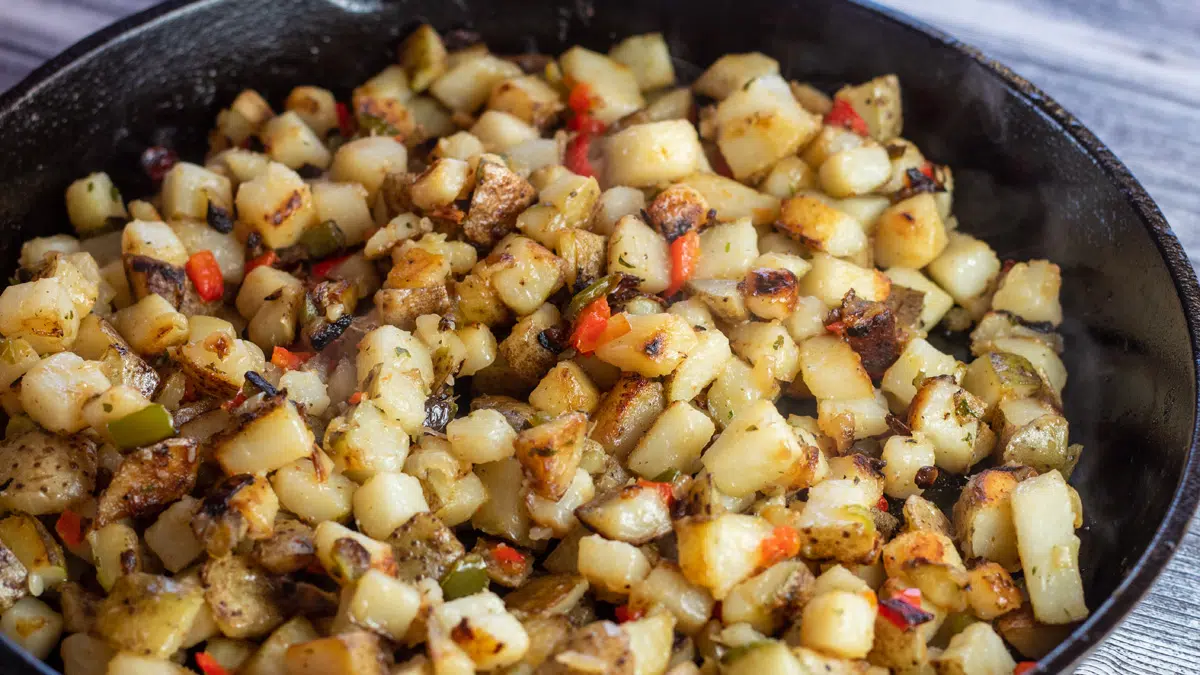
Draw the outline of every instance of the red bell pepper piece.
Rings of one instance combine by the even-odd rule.
[[[851,104],[843,99],[834,99],[832,108],[825,118],[825,123],[834,126],[840,126],[850,130],[861,136],[866,136],[869,132],[868,127],[864,119],[856,112]]]
[[[274,250],[268,250],[267,252],[246,262],[244,270],[247,275],[254,269],[262,265],[271,266],[278,260],[278,256]]]
[[[352,405],[356,405],[360,403],[365,397],[365,392],[360,391],[356,391],[349,397],[348,402]]]
[[[199,652],[195,654],[195,658],[197,665],[205,675],[228,675],[228,671],[217,662],[215,658],[205,652]]]
[[[607,128],[605,124],[588,113],[580,113],[568,119],[567,128],[572,131],[578,131],[591,134],[599,134],[604,132]]]
[[[203,250],[192,255],[188,260],[185,267],[188,276],[195,287],[199,296],[206,302],[211,302],[222,298],[224,293],[224,286],[223,277],[219,266],[211,251]]]
[[[272,352],[271,363],[284,370],[293,370],[297,369],[304,363],[315,355],[315,353],[309,352],[292,352],[284,348],[276,346]]]
[[[885,496],[881,496],[877,503],[877,508],[882,511],[888,511],[888,502]]]
[[[83,521],[80,515],[69,509],[63,511],[55,525],[55,530],[63,541],[71,547],[76,547],[82,544],[84,540],[84,533]]]
[[[356,125],[354,117],[350,112],[347,104],[338,102],[335,107],[336,109],[339,131],[344,138],[351,138],[354,134],[356,130]]]
[[[926,161],[919,169],[922,174],[929,178],[934,178],[934,168],[932,162]]]
[[[636,485],[644,487],[655,489],[669,508],[675,503],[674,487],[671,483],[665,482],[659,482],[643,480],[638,480]]]
[[[606,295],[595,300],[584,308],[577,319],[570,340],[570,345],[582,354],[592,353],[599,346],[601,337],[604,333],[611,315],[611,310]]]
[[[670,248],[671,269],[670,278],[670,283],[665,292],[665,296],[671,296],[678,292],[693,275],[695,271],[700,252],[700,244],[699,235],[694,229],[672,241]]]
[[[592,139],[592,135],[586,131],[581,131],[567,145],[564,159],[566,167],[574,173],[587,177],[592,177],[596,175],[588,157]]]
[[[351,257],[351,253],[343,256],[331,257],[314,264],[311,269],[312,277],[316,279],[325,279],[333,269]]]
[[[631,608],[629,605],[620,605],[615,608],[614,613],[619,623],[625,623],[631,621],[636,621],[644,616],[644,610]]]
[[[504,568],[507,573],[514,574],[520,574],[524,571],[527,561],[524,555],[516,549],[504,543],[498,543],[491,550],[492,556],[500,566]]]
[[[934,616],[921,608],[921,591],[916,588],[907,588],[894,596],[879,601],[878,609],[879,615],[901,630],[906,630],[911,627],[933,620]]]
[[[577,115],[588,114],[595,104],[595,99],[592,95],[590,86],[585,83],[577,83],[570,91],[568,97],[568,107]]]
[[[1017,664],[1013,671],[1013,675],[1023,675],[1035,671],[1037,667],[1037,663],[1032,661],[1025,661]]]
[[[771,536],[761,542],[759,547],[760,567],[769,567],[781,561],[794,557],[799,553],[800,547],[799,533],[793,528],[781,525],[775,527]]]

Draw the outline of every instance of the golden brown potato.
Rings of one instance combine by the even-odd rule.
[[[199,463],[199,455],[196,440],[176,437],[137,450],[127,456],[114,473],[111,481],[99,498],[95,526],[99,527],[126,517],[142,517],[154,514],[190,491],[195,484]]]
[[[553,420],[521,431],[514,444],[516,458],[521,464],[530,483],[530,489],[542,497],[553,500],[559,500],[569,487],[581,459],[582,447],[586,432],[587,418],[581,413],[568,413]]]
[[[639,375],[626,373],[622,376],[602,400],[593,418],[595,423],[588,437],[600,443],[607,452],[620,458],[629,454],[636,443],[666,406],[662,383],[647,379]]]

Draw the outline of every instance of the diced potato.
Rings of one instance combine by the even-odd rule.
[[[792,155],[783,158],[775,164],[760,184],[762,191],[780,199],[787,199],[796,195],[797,191],[816,187],[817,176],[813,169],[798,156]]]
[[[271,477],[271,483],[281,505],[290,512],[306,522],[314,524],[326,521],[342,521],[352,513],[352,497],[359,486],[342,474],[333,473],[333,463],[322,454],[296,460],[278,469]],[[319,474],[314,466],[319,464],[321,468]]]
[[[834,590],[816,596],[804,606],[800,626],[800,642],[803,646],[830,653],[843,658],[864,658],[870,651],[873,642],[876,610],[874,601],[862,593]]]
[[[512,456],[517,435],[504,417],[498,411],[487,409],[479,409],[471,412],[468,416],[453,420],[446,426],[446,434],[453,452],[461,461],[478,464],[496,461]]]
[[[721,221],[731,221],[750,217],[754,225],[765,225],[773,222],[780,211],[780,201],[777,197],[759,192],[732,179],[711,173],[695,173],[682,178],[677,182],[688,186],[700,192],[711,207],[717,211],[717,219]]]
[[[368,201],[372,201],[379,192],[387,175],[394,172],[406,171],[408,157],[406,148],[402,143],[389,136],[371,136],[350,141],[339,147],[333,158],[329,173],[330,179],[339,182],[357,182],[367,189]]]
[[[858,147],[846,149],[831,155],[820,165],[818,176],[821,188],[829,195],[836,198],[844,198],[865,195],[874,191],[886,182],[891,175],[892,168],[886,150],[880,145],[865,145]]]
[[[338,120],[336,106],[336,100],[332,92],[322,88],[313,86],[299,86],[292,89],[285,102],[286,109],[294,113],[315,133],[318,138],[325,138],[331,130],[338,126]]]
[[[630,113],[642,108],[645,104],[640,92],[638,79],[633,69],[618,61],[576,45],[563,54],[559,60],[565,83],[569,88],[581,84],[587,85],[595,103],[590,113],[606,124],[610,124]]]
[[[867,487],[849,479],[827,479],[810,488],[809,497],[796,525],[801,533],[801,554],[811,559],[829,559],[848,564],[875,561],[881,541],[870,510],[875,504],[870,501],[871,494]]]
[[[61,586],[67,579],[66,562],[62,548],[41,522],[30,515],[15,513],[0,520],[0,541],[6,554],[16,558],[11,564],[16,570],[24,570],[24,586],[33,596],[40,596],[47,591]]]
[[[742,407],[703,456],[704,465],[714,477],[717,487],[727,494],[737,497],[774,487],[791,489],[807,487],[821,478],[820,451],[816,446],[803,444],[770,401],[761,400]],[[749,456],[742,450],[748,446],[761,449]]]
[[[261,235],[264,243],[271,248],[283,248],[296,243],[305,229],[316,222],[316,211],[313,204],[312,191],[298,174],[282,164],[272,163],[262,176],[241,184],[237,193],[237,211],[239,219],[245,226]],[[348,145],[342,147],[338,154],[345,152]]]
[[[1049,624],[1062,624],[1081,620],[1087,616],[1079,564],[1079,539],[1074,532],[1077,519],[1070,488],[1059,472],[1052,470],[1040,476],[1024,481],[1013,490],[1011,499],[1012,511],[1021,563],[1035,616],[1039,621]]]
[[[780,322],[750,322],[735,327],[729,331],[732,349],[736,355],[752,364],[757,372],[761,373],[763,377],[790,382],[800,373],[800,351]]]
[[[676,565],[666,562],[660,562],[640,583],[636,584],[629,598],[629,607],[635,610],[648,611],[657,605],[664,607],[675,617],[677,630],[685,634],[693,634],[700,630],[712,615],[715,601],[707,590],[688,581]]]
[[[885,491],[889,497],[900,499],[923,493],[924,487],[917,482],[922,470],[931,467],[936,466],[934,447],[923,439],[906,436],[892,436],[885,444],[881,457],[886,463],[884,467]]]
[[[70,435],[88,426],[82,408],[88,399],[108,389],[110,385],[97,362],[85,361],[72,353],[59,353],[47,357],[30,368],[22,377],[20,392],[21,404],[33,420],[50,431]]]
[[[334,580],[343,585],[353,584],[371,569],[379,570],[390,576],[395,576],[397,565],[394,553],[390,545],[371,538],[332,521],[326,521],[318,524],[314,529],[313,541],[317,557],[323,568]]]
[[[820,119],[805,110],[797,103],[785,81],[777,75],[767,74],[756,78],[723,99],[718,106],[716,120],[718,127],[717,143],[735,178],[741,180],[764,173],[779,160],[794,153],[816,135],[820,128]],[[883,169],[880,173],[880,184],[887,178],[889,167],[886,156],[881,149]]]
[[[550,529],[555,536],[565,536],[578,526],[579,522],[575,514],[576,509],[591,501],[595,494],[595,485],[590,475],[582,468],[577,468],[564,494],[555,501],[539,495],[531,490],[525,496],[526,504],[531,520],[539,526]]]
[[[26,283],[8,285],[0,296],[0,333],[11,339],[25,339],[40,355],[65,351],[74,343],[83,316],[76,308],[71,295],[59,279],[47,278]]]
[[[947,244],[940,255],[934,260],[928,263],[927,273],[936,283],[954,298],[955,302],[962,305],[976,301],[988,291],[990,285],[1000,272],[1001,264],[996,254],[985,242],[959,232],[953,232],[948,235]]]
[[[1033,260],[1029,262],[1019,262],[1012,266],[1002,278],[992,301],[992,308],[997,311],[1008,311],[1030,322],[1045,322],[1055,326],[1062,322],[1062,309],[1059,300],[1059,294],[1061,286],[1061,273],[1058,266],[1045,260]]]
[[[435,609],[429,621],[436,622],[469,657],[480,670],[488,670],[504,667],[520,661],[529,647],[529,637],[519,621],[505,609],[504,602],[493,593],[486,591],[448,602]]]
[[[823,251],[838,257],[854,256],[867,246],[867,237],[862,227],[854,218],[822,199],[811,195],[801,195],[783,200],[779,219],[774,226],[812,250]]]
[[[491,277],[492,286],[501,301],[519,315],[523,316],[533,312],[543,305],[553,292],[562,286],[565,280],[565,262],[546,248],[526,237],[515,236],[500,244],[488,258],[496,261]]]
[[[434,28],[427,24],[422,24],[406,38],[399,51],[400,61],[409,79],[409,85],[413,91],[422,92],[447,69],[447,52],[440,36]]]
[[[700,257],[693,275],[698,279],[743,279],[759,253],[757,245],[757,234],[750,220],[743,218],[731,223],[727,223],[708,228],[700,236]]]
[[[219,629],[226,636],[236,638],[255,638],[267,635],[284,622],[283,611],[276,599],[278,593],[277,580],[255,566],[246,556],[233,555],[220,558],[210,558],[201,571],[206,603]]]
[[[884,567],[889,577],[894,577],[907,585],[916,586],[921,590],[922,596],[937,605],[951,611],[961,611],[967,606],[965,593],[969,578],[952,540],[944,535],[928,531],[909,531],[900,535],[884,546],[882,556]]]
[[[948,675],[1000,675],[1012,673],[1017,664],[1009,654],[1007,647],[989,624],[978,622],[972,624],[952,638],[946,649],[939,655],[933,658],[933,663],[937,673]]]
[[[972,612],[981,619],[987,621],[1019,608],[1022,604],[1021,593],[1008,572],[998,563],[988,561],[973,562],[969,570],[969,584],[967,588],[967,600]]]
[[[800,351],[801,374],[808,389],[817,399],[842,400],[874,399],[875,391],[869,375],[863,367],[859,355],[846,343],[833,335],[819,335],[808,339],[799,345]]]
[[[486,102],[493,88],[499,83],[522,75],[521,69],[514,63],[489,54],[479,56],[450,65],[449,69],[431,84],[430,93],[449,108],[455,112],[473,113]]]
[[[487,110],[479,118],[469,131],[482,142],[486,152],[501,153],[518,144],[538,138],[539,134],[537,129],[519,117],[510,113],[497,110]]]
[[[307,165],[323,169],[328,167],[332,157],[329,151],[316,134],[297,113],[288,111],[267,121],[260,133],[266,152],[271,159],[284,165],[293,170],[297,170]]]
[[[668,399],[672,401],[691,401],[720,374],[731,354],[728,338],[718,330],[711,329],[696,332],[696,345],[668,378],[666,391]],[[671,308],[679,307],[683,303],[678,303]]]
[[[590,438],[600,443],[606,452],[619,458],[624,458],[631,452],[638,441],[666,406],[663,384],[635,374],[623,374],[602,400],[600,406],[592,417],[594,424],[590,433]]]
[[[598,496],[576,510],[575,514],[585,526],[607,539],[638,545],[642,545],[671,532],[671,514],[666,501],[655,486],[636,484],[615,489]]]
[[[70,185],[66,192],[66,205],[69,219],[77,234],[82,236],[103,231],[115,221],[123,224],[128,215],[120,193],[108,175],[102,172],[96,172],[77,180]]]
[[[63,675],[105,675],[109,661],[114,657],[115,651],[103,640],[85,633],[80,632],[71,634],[64,638],[60,646],[60,652],[63,662]]]
[[[98,611],[95,627],[96,634],[103,636],[114,648],[152,657],[167,658],[181,646],[188,630],[205,604],[204,594],[199,584],[183,583],[161,576],[136,572],[119,578]]]
[[[721,57],[708,68],[693,85],[695,92],[720,100],[741,89],[748,83],[761,76],[778,74],[780,64],[774,59],[759,52],[736,54],[727,54]]]
[[[892,267],[885,272],[891,281],[893,286],[899,286],[923,293],[923,303],[920,318],[920,330],[927,332],[937,325],[953,305],[954,301],[951,296],[917,270],[901,267]]]
[[[639,87],[643,92],[650,91],[671,85],[675,80],[675,74],[668,47],[661,33],[650,33],[628,37],[612,47],[609,52],[609,57],[626,66],[632,71]]]
[[[147,546],[162,562],[168,571],[176,573],[185,568],[204,552],[204,545],[196,538],[191,526],[193,516],[200,505],[199,501],[189,496],[185,496],[167,508],[145,532],[145,541]]]
[[[227,474],[250,473],[266,473],[282,467],[298,459],[309,456],[312,450],[314,436],[293,402],[282,397],[278,397],[244,421],[238,429],[223,433],[212,441],[214,455]]]
[[[628,331],[600,345],[595,354],[603,361],[619,367],[624,371],[634,372],[646,377],[657,377],[670,374],[696,346],[697,340],[694,330],[681,318],[673,314],[661,313],[646,315],[620,314],[610,322],[624,322],[628,327]]]
[[[530,395],[529,402],[537,409],[556,415],[577,411],[590,414],[599,406],[601,393],[583,369],[572,361],[561,361],[549,371]]]
[[[811,260],[812,268],[799,282],[799,291],[801,295],[818,297],[829,309],[840,306],[846,293],[853,290],[859,298],[877,301],[884,301],[890,293],[890,279],[878,270],[865,268],[850,262],[833,257],[825,253],[817,252]]]
[[[635,216],[625,216],[617,223],[609,239],[607,255],[608,269],[631,274],[642,280],[637,289],[647,293],[659,293],[666,289],[670,281],[670,268],[668,244],[655,230]]]
[[[374,229],[375,224],[367,204],[368,193],[363,186],[352,183],[318,182],[311,186],[313,205],[316,212],[316,222],[321,223],[333,221],[342,234],[344,245],[351,246],[361,243],[366,240],[368,231]]]
[[[738,324],[751,318],[742,292],[741,283],[730,279],[694,279],[688,282],[687,288],[697,300],[704,304],[711,314],[731,324]]]
[[[1016,571],[1020,566],[1012,515],[1011,494],[1021,480],[1034,473],[1025,467],[987,469],[972,477],[964,488],[954,508],[955,535],[966,555],[971,558],[985,558],[998,563],[1010,571]]]
[[[369,536],[378,539],[384,539],[416,514],[429,511],[419,480],[409,475],[401,473],[376,473],[354,492],[353,501],[355,517],[360,529]]]
[[[389,639],[399,641],[403,639],[421,607],[421,595],[413,586],[372,568],[358,581],[349,596],[347,611],[350,621],[354,624],[376,632]]]
[[[523,468],[531,491],[546,499],[555,500],[561,499],[572,482],[580,462],[587,425],[587,417],[581,413],[568,413],[548,422],[521,431],[514,444],[516,458]]]
[[[495,85],[490,92],[487,107],[491,110],[503,111],[512,115],[535,127],[542,128],[547,126],[555,120],[564,107],[559,93],[541,78],[535,75],[524,75],[505,80]]]
[[[11,429],[0,447],[0,484],[7,484],[6,489],[0,493],[0,508],[17,511],[36,516],[59,513],[82,499],[93,491],[97,467],[95,444],[81,435],[66,437],[32,429],[24,433],[16,433]]]
[[[908,423],[913,432],[923,434],[935,448],[938,467],[954,473],[964,473],[990,453],[996,441],[996,436],[983,420],[985,409],[983,402],[955,383],[952,377],[943,375],[925,380],[915,395],[909,408]]]
[[[356,360],[356,368],[359,387],[365,386],[373,370],[378,366],[386,365],[393,370],[417,370],[425,383],[431,384],[433,377],[433,364],[428,348],[417,338],[407,331],[391,326],[380,326],[366,335],[359,344]]]
[[[989,311],[978,322],[971,334],[972,354],[980,355],[992,349],[992,342],[998,339],[1013,338],[1031,339],[1041,342],[1056,353],[1061,353],[1063,349],[1062,337],[1053,331],[1047,330],[1048,326],[1041,324],[1028,324],[1009,312],[995,312]]]
[[[948,241],[946,229],[938,212],[933,195],[929,193],[921,193],[893,205],[881,214],[875,229],[875,261],[882,267],[904,267],[918,269],[930,264],[947,249]]]
[[[682,572],[689,582],[708,589],[716,599],[723,600],[735,586],[762,568],[758,550],[762,542],[772,536],[774,528],[769,522],[755,516],[727,513],[713,517],[692,517],[676,521],[675,528],[678,541],[679,561]]]
[[[800,663],[796,654],[783,643],[772,640],[760,640],[739,645],[728,651],[722,659],[722,672],[732,675],[752,675],[768,673],[783,675],[799,675],[810,672],[820,672]],[[832,672],[827,664],[823,671]],[[817,652],[811,652],[814,656]]]
[[[903,118],[899,79],[893,74],[887,74],[857,85],[844,87],[835,94],[836,99],[848,102],[859,116],[866,122],[869,134],[874,140],[884,143],[898,136],[902,132]]]
[[[246,372],[262,372],[265,367],[265,359],[261,350],[251,342],[235,339],[229,334],[222,331],[217,331],[181,347],[174,354],[181,367],[181,371],[198,390],[213,396],[224,397],[234,397],[244,384]]]
[[[288,675],[385,675],[383,648],[378,637],[373,633],[357,631],[290,644],[282,655],[284,672]]]
[[[951,355],[942,353],[922,338],[914,338],[907,344],[897,360],[884,374],[880,388],[898,404],[897,412],[905,411],[916,394],[920,386],[926,378],[948,375],[957,379],[961,378],[962,369],[961,364]]]
[[[483,484],[488,499],[471,516],[472,526],[488,534],[502,537],[518,544],[528,544],[530,521],[521,493],[523,476],[521,464],[512,457],[476,467],[475,472]]]
[[[226,177],[194,164],[180,161],[163,176],[161,197],[163,214],[169,219],[190,218],[204,220],[210,205],[227,210],[234,204],[231,182]],[[183,264],[175,260],[159,258],[175,264]]]
[[[998,338],[990,341],[986,350],[1012,353],[1024,357],[1035,368],[1060,397],[1067,378],[1067,371],[1061,359],[1055,351],[1042,340],[1027,338],[1013,337],[1011,338]]]
[[[822,433],[832,439],[840,452],[846,450],[854,441],[887,433],[889,429],[887,419],[889,411],[886,399],[880,392],[869,398],[853,400],[839,399],[830,399],[818,400],[818,425]]]
[[[216,126],[210,137],[210,144],[216,149],[232,146],[239,146],[255,133],[262,124],[274,114],[270,106],[259,93],[251,89],[241,91],[228,108],[218,112]]]
[[[695,127],[686,120],[669,120],[632,126],[610,136],[605,145],[606,170],[607,183],[616,186],[646,187],[667,182],[676,181],[692,175],[704,165],[704,154]]]
[[[489,327],[485,324],[473,323],[460,328],[456,333],[462,342],[466,351],[465,359],[459,373],[464,376],[470,376],[492,364],[496,360],[497,346],[496,339]]]
[[[646,199],[644,193],[639,189],[619,185],[610,188],[602,193],[598,202],[591,226],[596,233],[608,236],[623,216],[639,214],[646,205]]]
[[[91,551],[91,558],[96,567],[97,582],[106,590],[112,592],[117,581],[128,574],[141,571],[142,564],[137,533],[127,523],[115,522],[93,530],[86,536],[86,542]]]
[[[793,615],[810,600],[814,592],[815,580],[811,572],[803,562],[792,560],[779,563],[735,586],[722,603],[721,621],[727,626],[745,622],[763,634],[770,635],[778,632],[788,618]]]
[[[780,389],[777,381],[765,375],[737,357],[732,357],[726,360],[725,365],[708,391],[707,400],[709,411],[718,426],[725,427],[745,405],[761,400],[772,401],[778,396]]]
[[[628,543],[607,540],[598,535],[588,535],[579,540],[579,556],[578,560],[579,572],[594,587],[609,593],[619,595],[628,595],[634,586],[646,578],[651,570],[651,565],[645,555],[636,547]]]
[[[640,439],[627,460],[630,470],[649,480],[672,469],[689,474],[693,473],[702,451],[712,437],[716,427],[709,417],[685,400],[676,400],[656,419],[651,427]]]

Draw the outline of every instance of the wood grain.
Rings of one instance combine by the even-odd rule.
[[[1200,191],[1191,184],[1200,169],[1200,75],[1200,4],[1194,0],[881,0],[881,4],[903,11],[986,51],[1044,89],[1077,116],[1120,156],[1159,204],[1194,261],[1200,260]],[[1076,671],[1088,675],[1135,675],[1200,673],[1200,538],[1195,525],[1171,564],[1136,611]],[[33,68],[77,40],[121,16],[154,4],[154,0],[0,0],[0,90],[9,87]]]

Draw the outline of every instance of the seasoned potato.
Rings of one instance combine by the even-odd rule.
[[[723,99],[718,106],[715,120],[718,127],[717,143],[735,178],[741,180],[763,173],[782,158],[795,153],[816,135],[820,128],[819,119],[802,108],[791,94],[788,84],[779,75],[770,74],[757,77]],[[879,183],[886,179],[889,168],[885,153],[881,150],[883,168]]]
[[[294,403],[282,396],[278,396],[251,416],[244,418],[239,428],[222,434],[212,440],[214,456],[228,474],[269,472],[311,454],[314,437]]]
[[[1052,470],[1040,476],[1025,480],[1013,490],[1011,497],[1012,514],[1021,564],[1035,617],[1043,623],[1052,624],[1070,623],[1087,616],[1079,565],[1079,539],[1073,532],[1079,524],[1071,489],[1058,471]]]
[[[282,611],[275,599],[275,581],[245,557],[235,555],[221,558],[213,558],[203,567],[202,576],[205,599],[219,628],[224,635],[237,638],[253,638],[267,635],[284,621]]]
[[[816,253],[811,260],[812,268],[799,282],[799,294],[818,298],[829,308],[840,306],[847,292],[853,290],[860,299],[879,301],[886,300],[890,292],[891,281],[880,271],[861,267],[853,263],[833,257],[824,253]]]
[[[992,308],[997,311],[1007,311],[1029,322],[1045,322],[1055,326],[1062,322],[1062,311],[1058,296],[1061,285],[1061,274],[1058,266],[1045,260],[1034,260],[1027,263],[1021,262],[1014,265],[1003,275],[992,301]]]
[[[723,600],[736,585],[756,572],[761,566],[759,547],[762,541],[772,536],[773,528],[766,520],[753,516],[728,513],[713,517],[690,517],[675,522],[675,530],[678,540],[680,568],[689,582],[708,589],[716,599]]]
[[[704,162],[704,154],[695,127],[686,120],[668,120],[632,126],[612,135],[605,144],[606,176],[609,184],[636,187],[644,187],[679,180],[691,175],[701,168]]]
[[[157,575],[136,572],[119,578],[98,610],[94,631],[120,650],[151,657],[166,658],[181,646],[188,631],[205,604],[204,590],[197,584],[180,582]]]
[[[16,436],[11,434],[0,446],[0,483],[7,486],[0,494],[0,508],[15,510],[32,515],[45,515],[61,512],[93,492],[97,468],[96,444],[84,436],[77,435],[62,437],[34,429]]]
[[[821,478],[822,460],[819,448],[802,443],[770,401],[759,400],[741,408],[705,453],[702,460],[720,490],[732,496],[739,497],[758,491],[768,491],[772,488],[795,489],[807,487]],[[757,449],[753,456],[748,456],[742,449],[752,447]]]
[[[666,406],[664,388],[660,383],[635,374],[624,374],[604,397],[593,418],[595,423],[588,437],[600,443],[605,451],[619,458],[627,456]]]
[[[909,408],[908,425],[914,431],[925,435],[935,450],[938,467],[956,473],[964,473],[990,453],[996,441],[996,435],[983,420],[985,409],[983,402],[955,383],[951,376],[942,375],[925,380],[915,395]]]
[[[807,247],[841,257],[853,256],[864,249],[867,244],[867,237],[861,225],[852,217],[821,198],[809,195],[798,195],[782,202],[779,218],[775,224],[776,228]]]
[[[779,64],[775,59],[758,52],[738,54],[727,54],[716,60],[696,81],[692,86],[698,93],[720,100],[739,90],[751,81],[761,76],[779,73]]]
[[[857,115],[866,123],[869,135],[878,142],[885,143],[901,133],[903,122],[899,79],[894,75],[890,74],[874,78],[862,84],[842,87],[835,95],[835,99],[849,103]]]
[[[606,341],[597,348],[596,354],[600,360],[618,367],[624,371],[637,373],[645,377],[657,377],[670,374],[686,357],[697,344],[695,333],[682,318],[671,314],[632,315],[623,313],[610,320],[610,331],[616,323],[629,327],[617,337]]]
[[[711,173],[695,173],[678,179],[679,184],[688,186],[699,192],[716,212],[717,218],[721,221],[732,221],[749,217],[755,225],[765,225],[773,222],[780,212],[780,201],[777,197],[759,192],[732,179]]]

